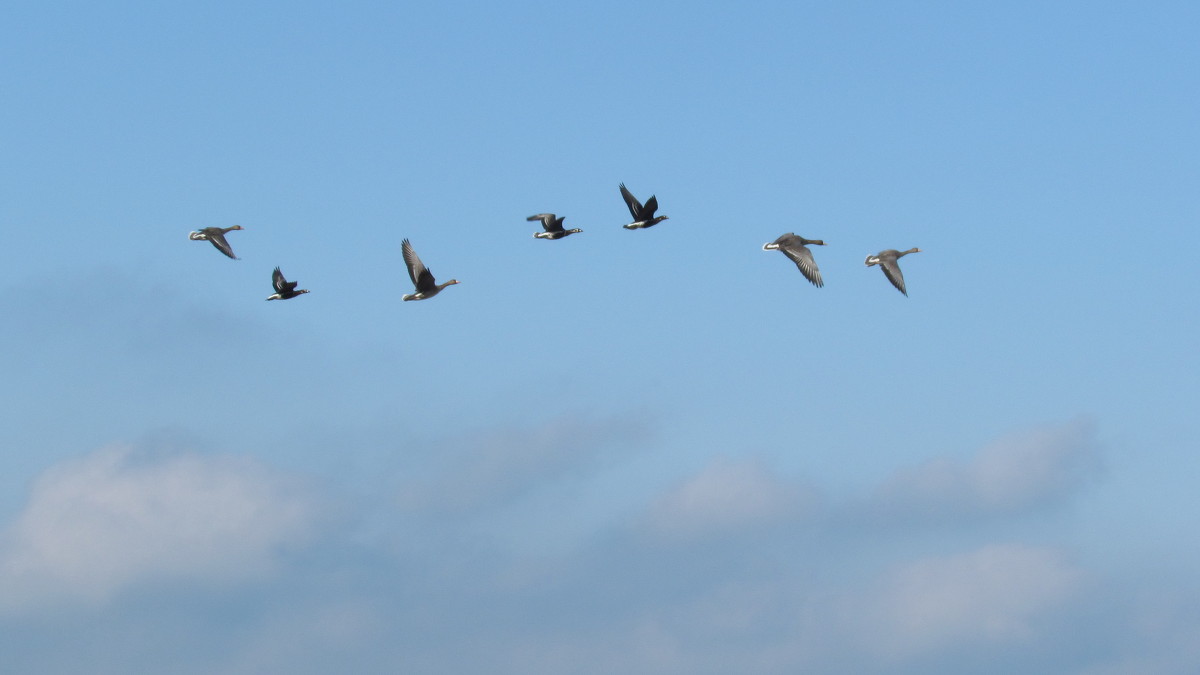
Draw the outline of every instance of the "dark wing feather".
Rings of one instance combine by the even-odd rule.
[[[219,228],[205,228],[204,232],[211,243],[222,253],[232,259],[237,259],[230,246]]]
[[[907,295],[903,274],[897,262],[894,258],[880,260],[879,264],[888,280],[903,294]]]
[[[432,289],[436,285],[432,274],[428,268],[424,265],[415,252],[408,239],[404,239],[402,243],[402,252],[410,277],[415,287],[418,292],[425,292]]]
[[[823,280],[812,253],[807,247],[794,241],[779,242],[780,250],[790,259],[794,262],[802,274],[814,285],[818,287],[823,287]]]
[[[550,213],[543,213],[528,217],[527,220],[530,221],[540,220],[545,231],[548,232],[559,232],[563,230],[563,222],[564,218],[556,218],[556,214]]]
[[[280,268],[276,267],[272,274],[272,284],[276,293],[283,293],[286,287],[287,282],[281,272]]]
[[[652,195],[643,207],[643,219],[648,220],[653,219],[654,215],[658,208],[658,204],[656,196]]]
[[[623,198],[626,203],[635,222],[642,221],[641,214],[643,210],[643,206],[628,190],[622,182],[619,186]]]

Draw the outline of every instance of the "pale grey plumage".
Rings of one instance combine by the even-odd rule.
[[[227,228],[210,227],[191,232],[189,235],[189,240],[198,240],[211,242],[215,248],[228,257],[236,260],[238,259],[231,248],[224,235],[231,231],[244,229],[239,225],[235,225]]]
[[[884,250],[873,256],[867,256],[865,263],[867,267],[876,265],[880,266],[885,276],[898,291],[907,296],[906,286],[903,274],[898,264],[898,259],[910,253],[921,252],[921,249],[915,247],[905,251],[900,251],[892,249]]]
[[[762,250],[779,250],[795,263],[800,272],[816,287],[823,287],[823,280],[811,250],[806,245],[826,245],[822,240],[809,240],[792,233],[787,233],[779,237],[773,242],[764,245]]]

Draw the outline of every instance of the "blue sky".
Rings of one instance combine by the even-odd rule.
[[[12,3],[0,11],[0,225],[5,233],[0,430],[0,649],[15,672],[362,673],[1190,673],[1200,668],[1200,586],[1195,487],[1200,323],[1194,310],[1200,158],[1200,10],[1192,3],[681,3],[320,4]],[[828,242],[814,252],[827,285],[814,289],[782,255],[760,249],[785,231]],[[428,302],[404,303],[403,237],[438,277],[462,282]],[[885,248],[922,248],[903,260],[908,299],[862,259]],[[631,232],[617,184],[643,199],[657,194],[665,223]],[[560,241],[534,240],[526,215],[550,211],[585,232]],[[312,293],[286,302],[264,302],[275,265]],[[233,223],[234,262],[186,233]]]

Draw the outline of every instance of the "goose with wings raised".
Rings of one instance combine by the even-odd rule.
[[[564,229],[563,222],[566,217],[556,217],[556,214],[550,213],[540,213],[528,217],[526,221],[541,221],[544,231],[534,233],[532,237],[552,240],[562,238],[575,233],[581,233],[582,229],[572,229],[568,230]]]
[[[272,284],[276,292],[272,295],[267,297],[266,300],[284,300],[293,298],[311,291],[304,289],[296,289],[298,282],[288,282],[281,272],[280,267],[276,267],[273,272],[272,277]]]
[[[433,275],[430,271],[422,262],[413,249],[408,239],[404,239],[402,243],[402,253],[411,279],[415,287],[415,293],[402,295],[402,301],[422,300],[433,297],[446,287],[459,283],[455,278],[441,284],[437,284]]]
[[[654,215],[658,208],[656,196],[652,195],[644,205],[636,199],[623,183],[618,186],[622,196],[628,207],[633,219],[631,223],[622,226],[627,229],[641,229],[653,226],[669,218],[665,215],[659,216]]]

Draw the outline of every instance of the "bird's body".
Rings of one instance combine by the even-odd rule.
[[[668,216],[655,216],[658,206],[656,196],[651,196],[644,205],[636,199],[623,183],[618,186],[634,221],[622,226],[626,229],[641,229],[651,227],[668,218]]]
[[[189,240],[195,240],[210,241],[217,250],[232,259],[238,259],[233,252],[224,235],[231,231],[244,229],[239,225],[235,225],[227,228],[211,227],[191,232],[189,235]]]
[[[266,300],[283,300],[290,299],[302,294],[309,293],[307,289],[295,289],[299,282],[288,282],[283,276],[279,267],[275,267],[272,276],[272,284],[276,292],[272,295],[267,297]]]
[[[582,229],[572,229],[568,230],[564,229],[563,224],[565,217],[556,217],[556,215],[551,213],[541,213],[528,217],[526,221],[541,221],[544,231],[534,233],[532,237],[552,240],[562,238],[575,233],[581,233]]]
[[[404,239],[402,243],[402,253],[411,279],[414,284],[416,292],[412,294],[404,294],[401,299],[405,301],[428,299],[436,295],[447,286],[458,284],[458,280],[452,279],[442,284],[437,284],[431,272],[421,261],[413,249],[408,239]]]
[[[910,253],[921,252],[921,249],[915,247],[902,252],[892,249],[884,250],[873,256],[867,256],[865,263],[867,267],[878,265],[892,285],[903,294],[907,296],[906,288],[903,274],[898,264],[898,259]]]
[[[823,279],[811,251],[806,245],[826,245],[822,240],[809,240],[790,232],[779,237],[773,242],[764,244],[763,250],[779,250],[795,263],[800,272],[816,287],[823,287]]]

